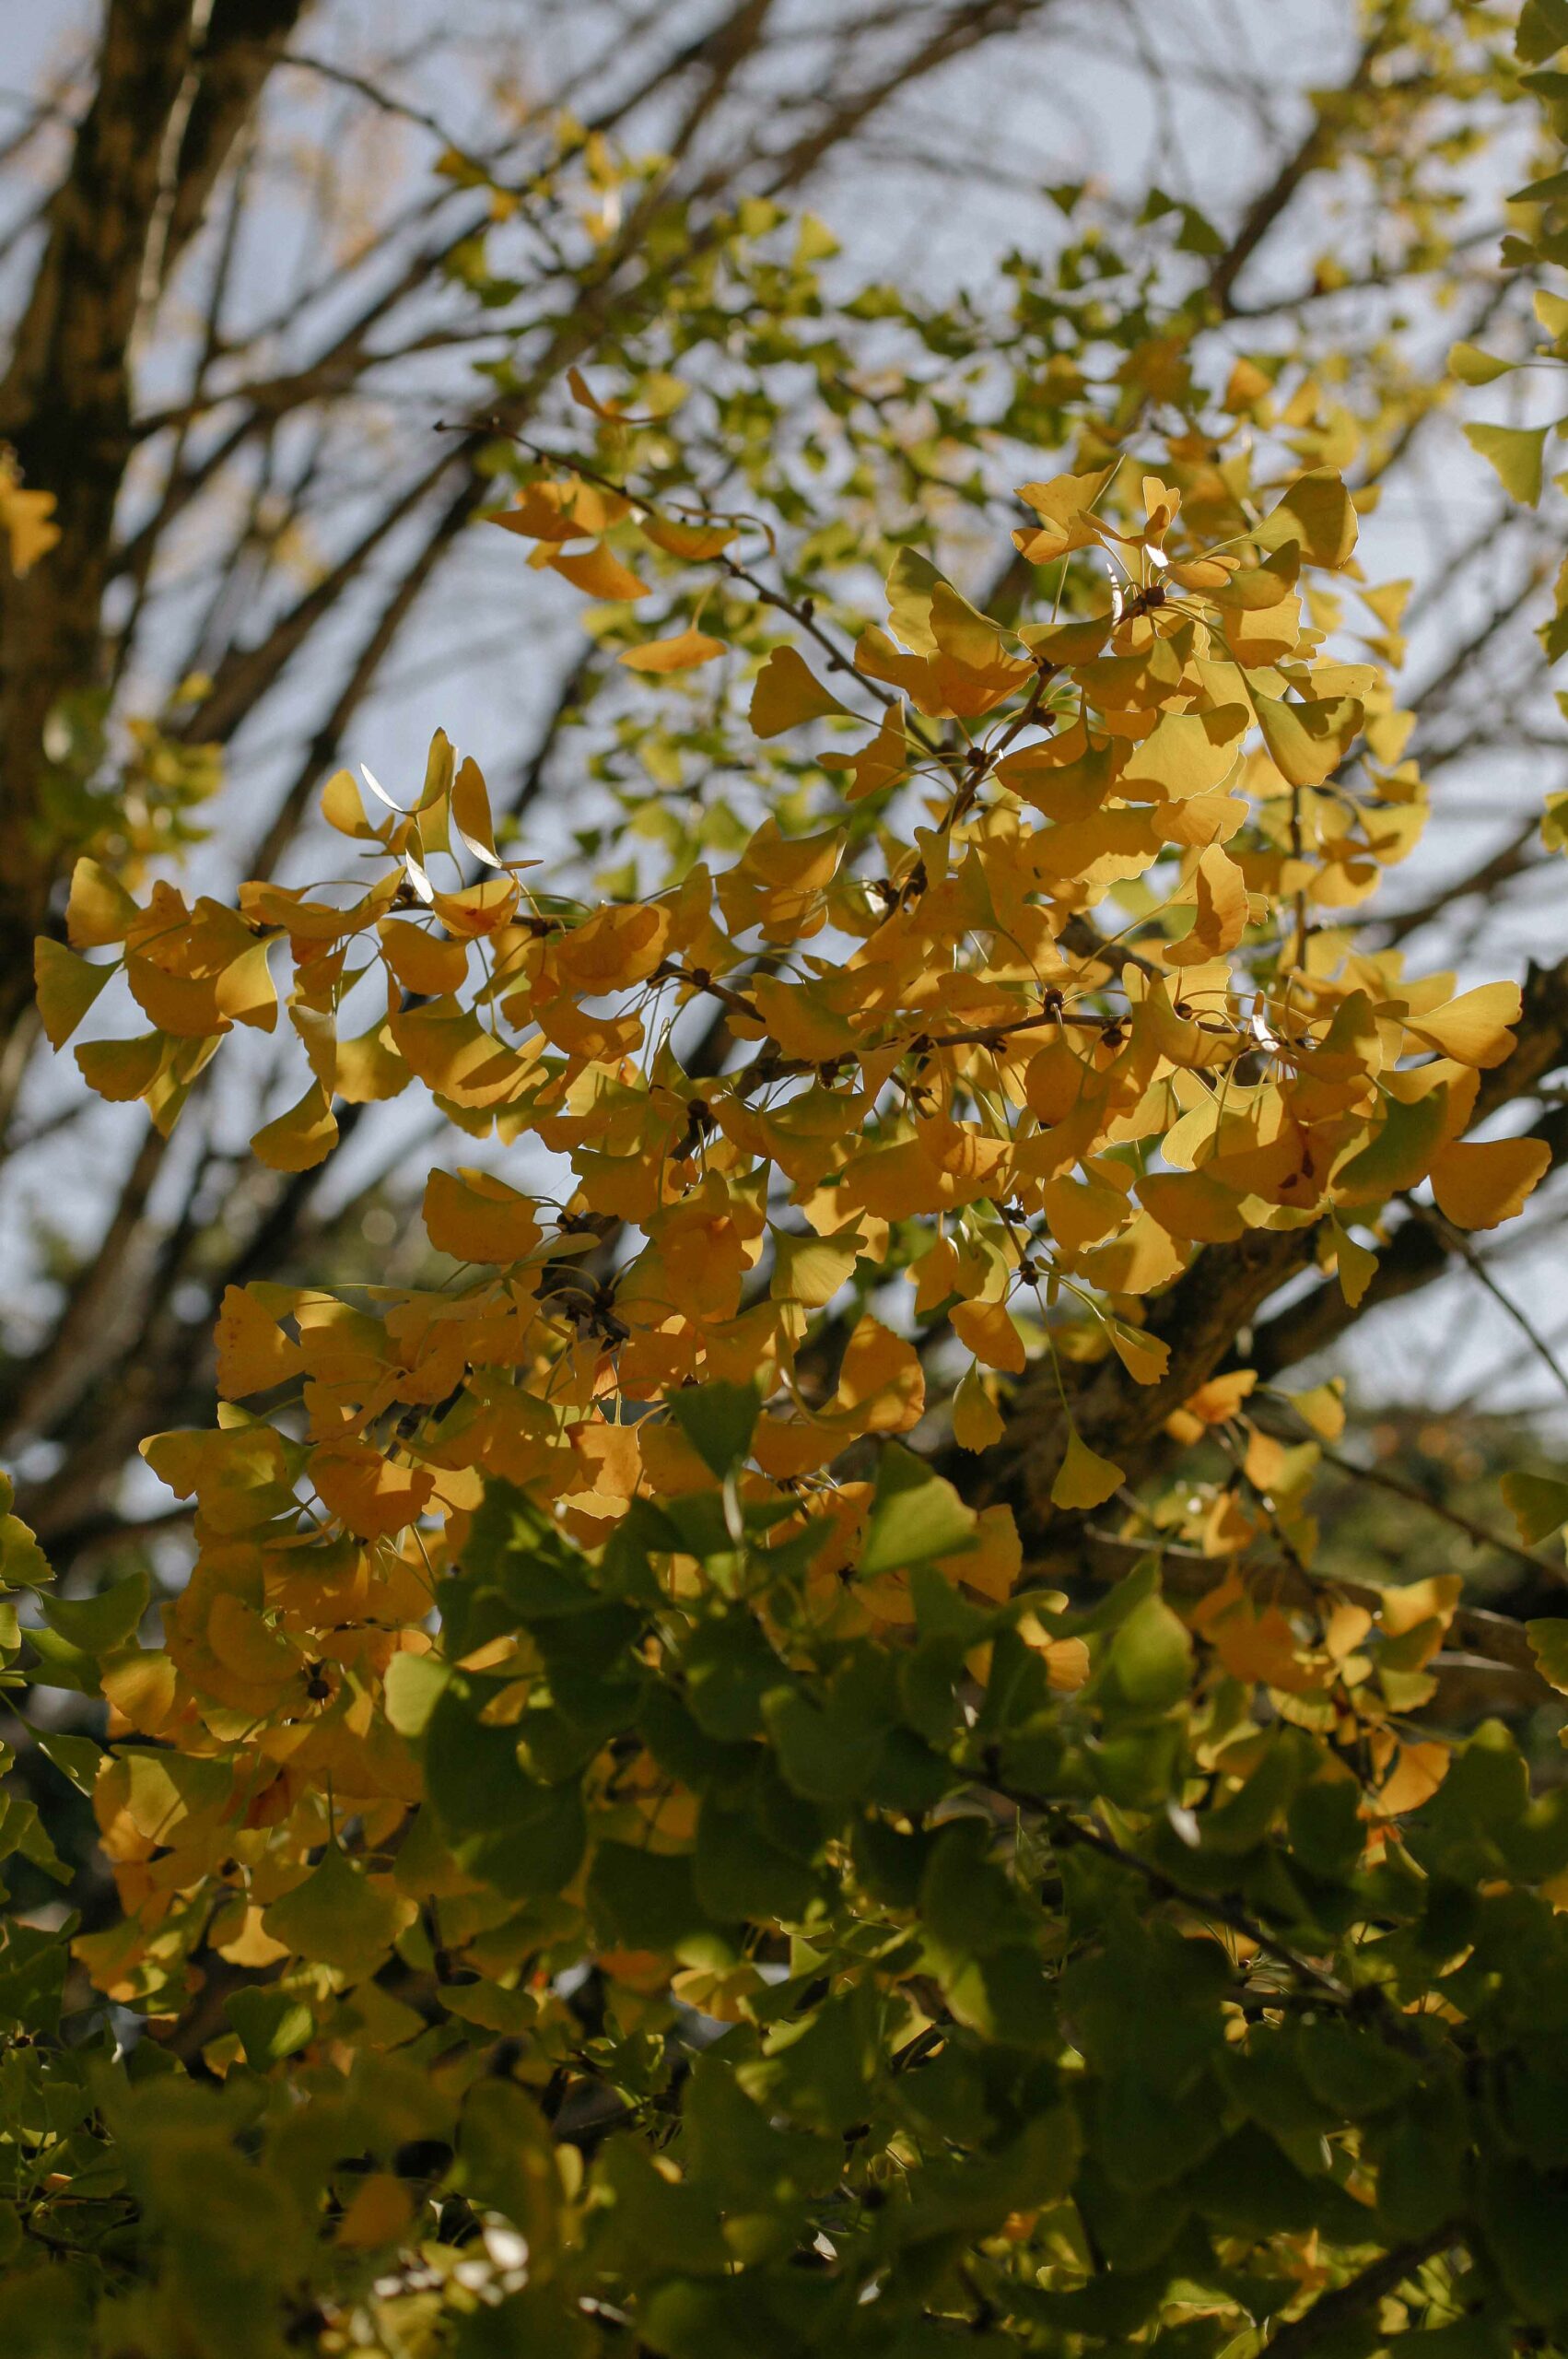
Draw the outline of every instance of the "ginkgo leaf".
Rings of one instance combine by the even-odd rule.
[[[1517,1214],[1550,1166],[1552,1153],[1547,1141],[1518,1137],[1487,1141],[1452,1141],[1441,1146],[1432,1161],[1430,1175],[1434,1198],[1442,1213],[1457,1226],[1469,1231],[1492,1229]]]
[[[42,1027],[51,1046],[57,1050],[64,1046],[115,971],[112,967],[94,965],[49,937],[39,937],[34,949],[37,1003]]]
[[[645,537],[664,552],[688,562],[704,562],[719,555],[737,535],[737,527],[732,524],[645,515],[638,525]]]
[[[766,739],[808,721],[846,712],[847,707],[814,677],[804,660],[793,647],[784,646],[772,651],[755,679],[749,711],[750,725],[756,737]]]
[[[1004,1303],[968,1301],[955,1305],[951,1315],[953,1328],[975,1356],[992,1367],[1007,1373],[1022,1373],[1027,1363],[1024,1344]]]
[[[672,673],[695,668],[713,660],[726,651],[725,642],[696,629],[689,628],[667,639],[649,641],[623,651],[617,659],[620,664],[632,671],[648,674]]]
[[[169,1043],[162,1032],[156,1031],[131,1039],[81,1043],[72,1052],[86,1082],[95,1094],[110,1102],[126,1102],[145,1096],[159,1074]]]
[[[1542,487],[1544,446],[1549,428],[1525,428],[1474,423],[1464,426],[1466,440],[1492,466],[1511,497],[1523,504],[1533,506],[1539,502]]]
[[[310,1453],[310,1476],[324,1505],[361,1538],[373,1539],[393,1534],[417,1520],[429,1501],[435,1485],[431,1472],[389,1459],[369,1443],[347,1440],[322,1446]]]
[[[450,792],[451,822],[466,849],[489,865],[500,865],[496,846],[494,822],[487,788],[482,772],[472,757],[467,756],[456,769]]]
[[[977,1367],[971,1367],[954,1391],[952,1412],[953,1435],[959,1447],[970,1452],[983,1451],[1001,1439],[1006,1430],[1006,1421],[988,1391]]]
[[[551,567],[577,587],[594,598],[619,603],[635,601],[648,594],[648,586],[619,559],[606,544],[600,542],[590,551],[580,554],[559,553],[549,559]]]
[[[1169,1346],[1165,1342],[1119,1320],[1107,1320],[1107,1331],[1113,1350],[1137,1383],[1147,1385],[1160,1382],[1164,1378],[1169,1366]]]
[[[240,1400],[291,1379],[302,1367],[300,1346],[290,1341],[249,1289],[229,1285],[224,1291],[216,1329],[218,1387],[228,1400]]]
[[[1496,357],[1469,342],[1457,342],[1450,347],[1446,359],[1447,370],[1462,383],[1470,386],[1484,385],[1511,371],[1516,364]]]
[[[1444,1130],[1447,1102],[1446,1086],[1441,1086],[1410,1102],[1388,1096],[1383,1099],[1383,1119],[1369,1143],[1340,1168],[1335,1176],[1334,1195],[1341,1203],[1366,1203],[1381,1200],[1412,1187],[1426,1175]]]
[[[110,946],[123,943],[141,914],[134,898],[102,863],[89,857],[79,858],[74,867],[66,912],[66,926],[69,941],[77,950]]]
[[[1356,1240],[1339,1222],[1331,1222],[1330,1229],[1335,1250],[1338,1279],[1342,1297],[1352,1309],[1358,1309],[1377,1269],[1377,1255]]]
[[[327,1093],[318,1080],[295,1105],[253,1134],[250,1144],[260,1161],[272,1169],[298,1172],[311,1168],[325,1159],[338,1141],[338,1128]]]
[[[1126,790],[1147,787],[1177,800],[1208,792],[1221,784],[1234,767],[1250,718],[1245,706],[1227,703],[1204,713],[1164,713],[1150,734],[1132,752],[1123,769],[1119,784]]]
[[[468,941],[449,941],[404,918],[384,918],[379,931],[385,958],[402,987],[421,998],[438,1000],[462,988],[469,968]]]
[[[1335,569],[1347,563],[1356,546],[1357,522],[1352,499],[1340,477],[1330,469],[1315,469],[1301,475],[1286,491],[1252,536],[1259,547],[1272,552],[1293,541],[1299,546],[1305,561]]]
[[[1523,1544],[1532,1547],[1551,1537],[1568,1524],[1568,1482],[1522,1471],[1510,1471],[1503,1475],[1500,1485],[1504,1498],[1514,1517]]]
[[[374,1972],[398,1935],[417,1913],[416,1903],[372,1884],[364,1870],[334,1842],[329,1844],[319,1865],[264,1910],[262,1923],[267,1933],[295,1955],[357,1980]]]
[[[1428,1013],[1405,1017],[1406,1029],[1419,1041],[1464,1064],[1490,1070],[1504,1062],[1515,1047],[1516,1035],[1508,1027],[1518,1021],[1523,1004],[1518,986],[1509,981],[1479,986]]]
[[[1360,700],[1351,697],[1288,701],[1272,698],[1254,689],[1253,700],[1266,745],[1279,771],[1292,786],[1315,786],[1325,782],[1345,758],[1352,742],[1363,725],[1365,711]]]
[[[432,1246],[462,1262],[509,1262],[526,1258],[543,1235],[532,1200],[484,1170],[464,1168],[457,1176],[439,1169],[429,1172],[421,1214]]]
[[[1088,1510],[1106,1503],[1126,1479],[1122,1467],[1096,1453],[1083,1441],[1074,1426],[1070,1426],[1064,1456],[1050,1487],[1051,1504],[1063,1510]]]
[[[1242,871],[1219,846],[1211,846],[1200,854],[1189,884],[1196,904],[1195,922],[1188,935],[1166,945],[1165,963],[1175,966],[1199,964],[1231,951],[1241,940],[1249,920],[1248,897]]]
[[[322,791],[321,806],[323,816],[335,830],[352,839],[362,840],[380,840],[380,830],[367,818],[358,785],[349,769],[341,769],[329,778]]]

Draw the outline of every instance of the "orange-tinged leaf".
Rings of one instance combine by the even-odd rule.
[[[56,1050],[64,1045],[115,970],[113,967],[96,966],[49,937],[39,937],[33,945],[37,1003],[46,1038]]]
[[[1242,1235],[1245,1226],[1235,1194],[1200,1170],[1149,1174],[1138,1181],[1140,1198],[1148,1213],[1171,1236],[1189,1242],[1214,1243],[1232,1241]]]
[[[382,950],[393,975],[404,990],[420,997],[442,997],[460,990],[467,975],[468,944],[443,938],[411,921],[383,920],[378,930]]]
[[[98,861],[86,857],[77,860],[73,873],[66,914],[68,941],[77,949],[110,946],[123,942],[142,913],[137,904],[117,879]]]
[[[605,543],[599,543],[585,554],[557,554],[549,560],[551,566],[577,587],[594,598],[617,603],[634,601],[648,594],[648,586],[619,559]]]
[[[477,763],[469,756],[457,768],[450,793],[450,818],[465,846],[474,854],[494,866],[500,864],[495,842],[494,823],[486,784]]]
[[[1550,1165],[1550,1148],[1546,1141],[1517,1137],[1490,1141],[1453,1141],[1442,1146],[1433,1159],[1430,1175],[1434,1198],[1442,1213],[1458,1227],[1470,1231],[1492,1229],[1518,1213]]]
[[[1109,1320],[1108,1331],[1111,1344],[1118,1358],[1136,1382],[1146,1385],[1162,1381],[1169,1363],[1169,1347],[1164,1341],[1121,1320]]]
[[[645,515],[638,525],[645,537],[665,553],[688,562],[703,562],[717,557],[737,535],[737,527],[731,524]]]
[[[435,1481],[429,1471],[390,1461],[369,1444],[349,1440],[323,1445],[312,1451],[310,1461],[310,1477],[324,1506],[362,1539],[389,1537],[415,1520],[430,1498]]]
[[[924,1409],[925,1381],[918,1353],[912,1345],[869,1314],[860,1319],[851,1334],[841,1365],[834,1410],[855,1412],[859,1430],[892,1433],[905,1431],[917,1423]]]
[[[771,651],[758,675],[753,691],[749,714],[751,728],[757,737],[766,739],[808,721],[846,712],[847,707],[814,677],[799,651],[786,645]]]
[[[390,2172],[373,2172],[362,2179],[335,2229],[335,2243],[352,2250],[369,2250],[400,2241],[409,2232],[414,2217],[414,2196],[404,2182]]]
[[[967,1301],[955,1305],[950,1319],[954,1331],[977,1359],[1004,1373],[1021,1373],[1026,1366],[1026,1356],[1022,1340],[1004,1303]]]
[[[635,672],[646,674],[666,674],[695,668],[708,663],[726,651],[725,642],[696,629],[690,628],[668,638],[650,641],[622,651],[617,660],[621,665]]]
[[[224,1398],[234,1402],[292,1379],[303,1365],[299,1346],[290,1341],[249,1289],[230,1285],[224,1291],[216,1329],[218,1390]]]
[[[429,1174],[424,1196],[423,1217],[432,1246],[460,1261],[501,1263],[521,1260],[532,1250],[542,1234],[532,1200],[483,1170],[464,1168],[458,1176],[438,1169]]]
[[[295,1172],[310,1169],[324,1160],[337,1142],[338,1127],[326,1092],[318,1080],[295,1105],[253,1134],[251,1144],[258,1158],[270,1168]]]
[[[1095,1452],[1082,1439],[1075,1427],[1070,1426],[1066,1449],[1049,1492],[1052,1504],[1064,1510],[1089,1510],[1105,1503],[1125,1481],[1124,1469]]]

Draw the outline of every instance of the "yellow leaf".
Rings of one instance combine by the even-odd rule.
[[[95,966],[48,936],[35,941],[34,957],[37,1002],[45,1036],[55,1050],[62,1049],[115,970],[112,967]]]
[[[298,1103],[253,1134],[251,1144],[259,1160],[273,1169],[296,1172],[312,1168],[325,1158],[338,1140],[338,1128],[326,1093],[320,1082],[314,1082]]]
[[[465,942],[446,940],[413,921],[386,920],[378,928],[381,948],[395,979],[404,990],[419,997],[437,998],[460,990],[467,974],[468,948]]]
[[[1164,1341],[1119,1320],[1108,1321],[1108,1332],[1113,1349],[1136,1382],[1148,1385],[1161,1381],[1168,1369],[1169,1347]]]
[[[576,586],[596,599],[616,602],[633,601],[648,594],[647,586],[615,556],[606,544],[601,542],[589,551],[579,555],[557,554],[549,560],[550,565]]]
[[[759,673],[752,695],[749,716],[753,733],[759,738],[769,738],[807,721],[846,712],[847,708],[815,678],[800,654],[791,646],[773,650]]]
[[[7,460],[0,463],[0,520],[8,536],[11,569],[18,579],[24,577],[36,560],[53,547],[61,537],[60,528],[52,521],[57,496],[50,491],[22,488],[15,466]]]
[[[1375,1253],[1354,1239],[1341,1225],[1336,1221],[1329,1224],[1335,1249],[1339,1281],[1343,1298],[1352,1309],[1358,1308],[1376,1270],[1377,1261]]]
[[[1325,782],[1342,761],[1364,718],[1364,709],[1359,700],[1351,697],[1290,701],[1273,699],[1254,689],[1253,697],[1259,725],[1270,754],[1287,783],[1295,787],[1315,786]]]
[[[458,1177],[439,1168],[430,1172],[424,1195],[423,1218],[432,1246],[460,1261],[503,1263],[523,1259],[540,1240],[541,1229],[531,1200],[483,1170],[464,1168]]]
[[[1021,1373],[1026,1366],[1026,1356],[1023,1343],[1004,1303],[966,1301],[954,1306],[951,1318],[952,1327],[971,1352],[988,1366],[1007,1373]]]
[[[1467,1065],[1488,1070],[1501,1064],[1513,1050],[1516,1037],[1508,1027],[1519,1019],[1523,1001],[1517,985],[1508,982],[1486,984],[1462,994],[1428,1014],[1405,1017],[1406,1029],[1419,1041]]]
[[[321,807],[323,817],[336,831],[351,839],[362,840],[381,840],[380,832],[366,816],[360,789],[352,773],[345,769],[341,769],[329,778],[322,792]]]
[[[83,1043],[72,1052],[90,1089],[110,1102],[125,1102],[143,1097],[157,1079],[168,1044],[164,1034],[156,1031],[131,1039]]]
[[[691,628],[668,638],[648,642],[622,652],[617,660],[625,667],[638,673],[653,674],[673,673],[701,666],[725,652],[725,643],[696,629]]]
[[[494,822],[486,781],[478,766],[470,756],[458,768],[450,792],[451,819],[467,849],[493,865],[500,865],[495,841]]]
[[[1228,703],[1205,713],[1164,713],[1144,741],[1134,748],[1124,768],[1119,783],[1122,790],[1132,793],[1137,788],[1153,789],[1161,797],[1184,799],[1217,789],[1233,769],[1250,718],[1245,706]]]
[[[374,1025],[365,1034],[337,1041],[335,1091],[349,1105],[387,1100],[400,1094],[411,1079],[410,1069],[397,1050],[385,1022]]]
[[[361,1539],[389,1537],[415,1521],[428,1501],[435,1485],[429,1471],[390,1461],[369,1443],[346,1440],[317,1447],[310,1460],[310,1477],[324,1506]]]
[[[991,1401],[977,1367],[972,1367],[958,1384],[954,1397],[952,1414],[954,1438],[960,1447],[968,1451],[980,1452],[1000,1441],[1005,1431],[1005,1422],[996,1404]]]
[[[1456,1226],[1469,1231],[1492,1229],[1518,1213],[1550,1165],[1550,1149],[1546,1141],[1515,1137],[1489,1141],[1453,1141],[1441,1147],[1432,1162],[1430,1176],[1437,1206]]]
[[[1248,897],[1242,871],[1218,845],[1211,845],[1200,854],[1190,883],[1198,909],[1195,922],[1187,936],[1165,946],[1165,962],[1174,966],[1197,965],[1230,952],[1240,941],[1248,921]]]
[[[1149,1174],[1138,1181],[1140,1197],[1149,1215],[1171,1236],[1187,1241],[1215,1243],[1231,1241],[1241,1236],[1245,1227],[1235,1194],[1200,1170]]]
[[[1328,468],[1306,472],[1291,486],[1252,537],[1261,549],[1275,550],[1293,541],[1300,546],[1304,560],[1330,569],[1343,567],[1354,550],[1357,535],[1357,521],[1349,493],[1338,475]]]
[[[1343,1432],[1346,1421],[1344,1400],[1344,1379],[1336,1379],[1304,1392],[1289,1395],[1293,1406],[1313,1432],[1324,1439],[1333,1441]]]
[[[703,562],[717,556],[736,537],[737,528],[731,524],[711,523],[648,515],[641,519],[640,529],[647,539],[664,552],[686,562]]]
[[[231,1285],[224,1291],[216,1330],[218,1389],[224,1398],[233,1401],[268,1390],[296,1376],[302,1364],[300,1352],[247,1289]]]
[[[1098,1455],[1084,1443],[1074,1427],[1070,1426],[1066,1450],[1049,1492],[1052,1504],[1064,1510],[1094,1508],[1111,1497],[1126,1478],[1122,1467]]]
[[[66,914],[67,937],[76,949],[109,946],[123,942],[142,913],[133,898],[100,863],[87,857],[77,860],[73,873]]]

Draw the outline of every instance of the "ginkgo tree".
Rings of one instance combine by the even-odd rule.
[[[1297,1278],[1355,1308],[1407,1203],[1466,1238],[1515,1216],[1554,1154],[1504,1118],[1564,1053],[1554,978],[1461,987],[1366,947],[1353,920],[1420,836],[1425,795],[1395,681],[1405,587],[1366,578],[1333,402],[1244,358],[1216,378],[1144,340],[1138,365],[1063,394],[1069,430],[1016,499],[1017,600],[966,593],[911,537],[825,604],[790,588],[755,513],[703,495],[666,419],[574,371],[549,441],[495,432],[488,524],[587,597],[628,700],[714,750],[716,827],[637,833],[621,891],[577,897],[496,810],[480,764],[442,733],[403,778],[338,772],[321,800],[336,848],[315,883],[251,882],[231,903],[83,859],[37,968],[41,1022],[91,1089],[172,1133],[196,1081],[259,1032],[290,1043],[295,1076],[250,1146],[273,1173],[314,1171],[362,1107],[405,1097],[439,1116],[447,1143],[424,1188],[421,1283],[234,1285],[222,1300],[214,1422],[146,1438],[147,1467],[194,1514],[195,1562],[151,1629],[146,1578],[60,1598],[28,1526],[0,1525],[13,1680],[104,1700],[103,1742],[39,1721],[36,1743],[90,1802],[120,1913],[71,1937],[17,1919],[5,1926],[0,2325],[22,2354],[668,2354],[1172,2350],[1369,2354],[1414,2333],[1416,2359],[1557,2348],[1568,2302],[1568,1787],[1538,1778],[1501,1719],[1457,1731],[1442,1709],[1452,1659],[1500,1662],[1540,1702],[1568,1690],[1563,1628],[1469,1610],[1451,1576],[1363,1588],[1318,1574],[1313,1485],[1345,1414],[1335,1383],[1284,1392],[1248,1347],[1262,1306]],[[1568,1521],[1568,1483],[1520,1467],[1504,1486],[1526,1562]],[[13,1802],[6,1848],[48,1870],[48,1830]],[[1531,0],[1526,62],[1568,41],[1552,0]],[[47,515],[31,507],[26,562],[49,564]]]

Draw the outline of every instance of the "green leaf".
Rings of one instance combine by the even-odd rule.
[[[1526,1472],[1510,1472],[1502,1477],[1500,1487],[1504,1500],[1513,1514],[1522,1543],[1530,1547],[1550,1537],[1568,1524],[1568,1482]]]
[[[1385,1119],[1369,1142],[1334,1174],[1334,1194],[1341,1203],[1359,1204],[1381,1201],[1418,1183],[1426,1174],[1443,1132],[1448,1104],[1445,1084],[1410,1102],[1387,1096],[1384,1101]]]
[[[418,1654],[404,1651],[395,1656],[387,1669],[384,1686],[387,1718],[399,1734],[411,1740],[422,1736],[450,1674],[447,1663],[433,1653]]]
[[[136,1572],[89,1599],[74,1602],[52,1597],[43,1601],[42,1609],[48,1625],[72,1647],[96,1659],[129,1643],[146,1613],[150,1595],[150,1579],[145,1572]]]
[[[940,1558],[973,1545],[976,1527],[975,1513],[963,1504],[953,1485],[899,1444],[890,1443],[881,1458],[859,1570],[864,1579]]]
[[[1533,506],[1539,501],[1542,487],[1544,446],[1549,428],[1516,428],[1487,424],[1467,424],[1463,432],[1473,448],[1493,467],[1510,496],[1523,504]]]
[[[1467,342],[1458,342],[1452,346],[1447,357],[1446,369],[1462,383],[1471,386],[1484,385],[1513,370],[1517,364],[1489,354],[1480,347]]]
[[[265,1933],[310,1963],[326,1965],[357,1980],[365,1978],[381,1963],[397,1935],[417,1914],[414,1902],[370,1884],[365,1871],[334,1842],[329,1845],[320,1864],[301,1882],[271,1904],[262,1917]]]
[[[1515,55],[1526,65],[1542,65],[1553,57],[1568,41],[1568,0],[1527,0],[1519,19],[1515,44]]]
[[[1151,1595],[1137,1605],[1117,1630],[1108,1653],[1109,1684],[1120,1700],[1141,1711],[1163,1711],[1186,1694],[1191,1672],[1191,1639],[1185,1625],[1164,1600]]]
[[[315,2035],[315,2013],[305,2001],[278,1989],[252,1987],[234,1990],[225,2001],[225,2013],[240,2037],[247,2061],[255,2071],[263,2072],[302,2049]]]
[[[671,1414],[711,1473],[722,1479],[739,1467],[746,1459],[760,1412],[760,1398],[755,1386],[715,1383],[677,1389],[667,1397]]]
[[[1543,1677],[1561,1693],[1568,1694],[1568,1615],[1527,1621],[1525,1627],[1531,1649]]]

